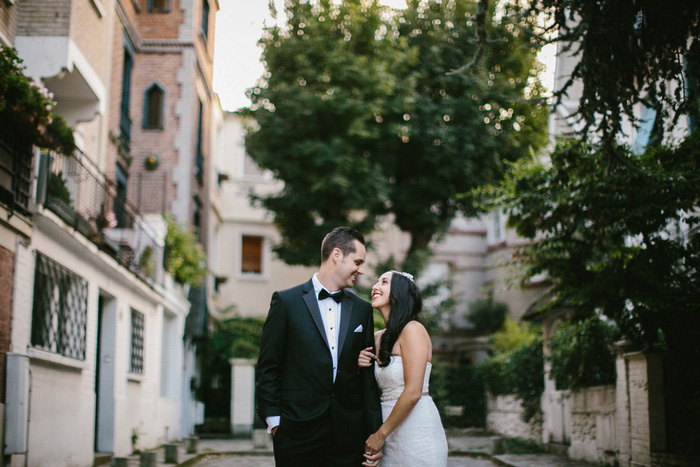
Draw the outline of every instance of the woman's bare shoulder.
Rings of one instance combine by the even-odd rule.
[[[416,320],[412,320],[405,325],[402,331],[402,336],[405,332],[408,336],[409,335],[417,337],[420,336],[428,336],[427,330],[423,324]]]

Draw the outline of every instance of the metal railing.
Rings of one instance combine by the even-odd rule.
[[[128,198],[124,190],[108,177],[80,150],[68,156],[57,153],[41,153],[37,201],[42,204],[144,281],[150,284],[162,284],[164,278],[163,261],[165,226],[162,216],[156,215],[146,220]]]

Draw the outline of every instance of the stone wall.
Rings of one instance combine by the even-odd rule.
[[[568,454],[573,458],[594,462],[611,463],[616,459],[615,412],[616,393],[614,385],[587,388],[571,393],[571,443]]]
[[[531,423],[527,423],[523,421],[521,416],[523,411],[520,401],[513,395],[495,396],[487,393],[487,429],[494,432],[510,438],[516,437],[541,442],[542,438],[542,425],[541,420]]]

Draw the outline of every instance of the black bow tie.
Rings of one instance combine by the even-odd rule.
[[[330,294],[326,289],[322,289],[319,293],[318,297],[319,301],[330,297],[338,303],[340,303],[342,299],[342,291]]]

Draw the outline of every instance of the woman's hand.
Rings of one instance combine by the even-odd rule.
[[[383,457],[383,451],[379,451],[374,454],[370,454],[367,452],[364,453],[365,460],[363,461],[362,465],[366,467],[376,467],[379,463]]]
[[[358,359],[358,368],[366,368],[371,366],[373,361],[377,358],[371,351],[373,347],[367,347],[360,352]]]
[[[381,434],[378,430],[368,438],[365,443],[365,453],[369,453],[370,455],[375,454],[381,451],[385,442],[386,437]]]

